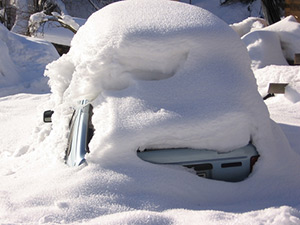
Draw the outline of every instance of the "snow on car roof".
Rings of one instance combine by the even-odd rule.
[[[209,12],[198,7],[171,1],[138,1],[128,1],[112,4],[92,15],[74,37],[70,52],[49,66],[46,75],[50,77],[50,86],[55,97],[62,99],[83,99],[96,100],[94,104],[102,106],[94,110],[99,110],[100,118],[109,109],[113,121],[108,120],[101,126],[111,129],[114,134],[109,142],[113,142],[120,132],[124,132],[123,137],[136,136],[139,143],[132,142],[131,148],[135,148],[139,145],[148,145],[176,147],[199,147],[211,149],[227,150],[249,144],[254,127],[258,126],[258,117],[268,117],[267,111],[257,91],[254,77],[250,68],[250,60],[245,47],[237,34],[224,22]],[[138,133],[142,130],[147,139],[142,141]],[[168,133],[167,140],[160,137]],[[100,139],[106,138],[104,133]]]

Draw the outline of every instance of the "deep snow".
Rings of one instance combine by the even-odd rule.
[[[11,94],[30,91],[36,93],[44,93],[49,91],[49,89],[45,84],[47,83],[47,79],[41,76],[47,64],[59,57],[58,53],[50,43],[42,40],[38,40],[10,32],[0,23],[0,44],[1,48],[0,61],[0,96],[5,96]]]
[[[138,131],[146,124],[155,122],[153,115],[163,119],[171,119],[174,111],[181,116],[181,120],[188,121],[189,112],[173,106],[174,102],[193,106],[193,99],[188,95],[179,95],[175,92],[168,93],[180,97],[175,101],[167,102],[168,110],[157,110],[164,104],[154,105],[149,96],[149,90],[154,87],[158,89],[161,83],[174,85],[170,80],[179,80],[176,84],[180,87],[186,83],[196,88],[184,75],[186,71],[198,70],[197,65],[193,67],[182,66],[173,73],[161,73],[165,68],[160,69],[155,81],[141,80],[141,77],[132,76],[128,82],[121,81],[123,90],[115,91],[115,86],[101,85],[100,91],[92,86],[95,109],[94,124],[96,128],[96,134],[91,143],[91,153],[88,158],[89,165],[76,169],[66,167],[63,162],[64,147],[66,143],[66,128],[71,111],[69,106],[73,104],[72,98],[86,92],[78,89],[74,80],[86,79],[74,72],[75,65],[82,65],[75,70],[84,70],[87,63],[82,46],[75,41],[73,50],[48,67],[48,75],[59,67],[60,73],[52,75],[50,83],[54,94],[35,95],[19,94],[0,98],[1,112],[1,137],[6,137],[1,143],[0,162],[2,166],[0,172],[2,183],[0,187],[0,219],[2,223],[49,223],[132,224],[231,224],[239,223],[264,224],[300,224],[299,185],[299,129],[300,125],[299,104],[298,67],[275,65],[253,54],[252,68],[258,84],[259,93],[263,95],[270,78],[291,83],[287,90],[287,94],[269,99],[265,102],[270,110],[271,118],[280,123],[280,127],[268,119],[267,114],[258,93],[254,91],[253,77],[246,77],[251,74],[250,65],[245,56],[238,59],[245,67],[240,64],[241,77],[238,81],[249,85],[242,86],[253,99],[243,94],[239,102],[246,108],[253,100],[257,106],[248,113],[254,117],[253,121],[261,120],[256,132],[251,131],[256,145],[262,155],[249,179],[239,183],[230,183],[201,179],[179,167],[167,167],[148,164],[136,158],[133,151],[128,151],[137,141],[126,133]],[[149,69],[148,63],[134,65],[125,60],[117,49],[123,46],[117,44],[113,51],[113,67],[101,66],[109,72],[121,64],[117,60],[122,60],[122,68],[131,69],[137,66]],[[213,22],[207,26],[207,30],[212,33],[216,32],[212,25],[217,25],[234,40],[233,46],[242,46],[237,38],[217,19],[203,11],[191,8],[190,11],[200,12]],[[42,111],[50,108],[56,108],[53,126],[41,122]],[[100,83],[104,80],[97,77],[98,66],[93,66],[86,71],[96,75],[92,79]],[[229,83],[231,77],[223,76],[221,81],[226,83],[218,88],[227,92],[224,87],[231,87]],[[230,65],[214,66],[224,73],[232,68]],[[105,121],[115,121],[108,129],[100,129]],[[253,66],[254,60],[261,61],[261,65],[269,65],[259,69]],[[242,55],[244,50],[228,50],[226,45],[223,50]],[[169,46],[170,38],[160,39],[163,45]],[[293,39],[289,39],[290,45],[300,40],[295,34]],[[205,45],[203,50],[214,55],[209,46]],[[150,50],[149,55],[155,59],[162,59],[155,55]],[[265,55],[272,53],[270,49],[264,47]],[[231,108],[225,106],[220,108],[222,113]],[[174,68],[174,63],[166,63],[167,68]],[[180,93],[188,93],[185,89],[175,89]],[[117,128],[126,128],[126,132],[117,132]],[[242,130],[238,137],[250,134]],[[210,82],[208,87],[214,87],[218,82]],[[86,31],[93,23],[92,18],[90,23],[82,32]],[[216,74],[204,80],[217,79]],[[196,51],[198,46],[193,44],[191,50]],[[95,60],[105,56],[100,52]],[[197,112],[200,108],[192,107],[192,112]],[[90,63],[95,55],[91,54],[88,59]],[[257,46],[264,46],[263,42],[256,42]],[[138,51],[149,50],[148,45]],[[69,77],[58,76],[69,72]],[[88,45],[86,52],[97,54],[89,49]],[[100,142],[104,136],[109,142]],[[274,28],[275,32],[281,33],[280,28]],[[115,118],[128,118],[120,122]],[[117,111],[120,106],[124,107],[124,111]],[[179,3],[167,3],[175,7]],[[77,42],[83,39],[79,33]],[[214,94],[209,103],[214,103]],[[167,74],[166,78],[161,80],[163,74]],[[114,79],[107,79],[111,82],[115,85]],[[287,140],[280,128],[287,134]],[[206,90],[202,94],[212,93]],[[223,47],[217,42],[216,47]],[[232,87],[239,92],[239,87]],[[190,134],[196,135],[191,131],[186,130]],[[155,98],[161,100],[163,95]],[[150,130],[156,127],[147,126]],[[234,62],[235,58],[226,62]],[[99,151],[100,147],[107,151]],[[299,32],[298,27],[293,33]],[[239,140],[233,140],[238,145]],[[282,42],[276,43],[281,47]],[[98,19],[99,14],[93,16]],[[174,31],[170,29],[172,36]]]

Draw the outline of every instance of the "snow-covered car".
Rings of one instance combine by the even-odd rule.
[[[137,156],[144,161],[156,164],[169,165],[180,165],[192,169],[198,176],[211,179],[235,182],[243,180],[248,177],[252,170],[255,163],[259,157],[258,153],[253,145],[250,142],[248,145],[238,148],[226,153],[222,153],[212,150],[203,149],[181,148],[148,149],[137,149]],[[85,163],[85,154],[89,152],[89,143],[93,136],[94,132],[94,128],[92,124],[92,105],[86,100],[82,100],[79,107],[74,111],[69,124],[70,131],[69,135],[67,148],[65,152],[65,163],[70,166],[79,166]],[[51,117],[54,112],[51,110],[44,112],[44,122],[51,122]]]
[[[48,65],[45,75],[50,78],[52,97],[56,101],[54,121],[72,117],[63,114],[65,108],[74,107],[73,125],[65,130],[54,128],[52,132],[70,134],[66,160],[67,164],[77,166],[84,162],[97,162],[115,167],[145,164],[151,167],[169,168],[172,163],[187,171],[192,171],[200,176],[214,179],[230,181],[240,181],[248,177],[256,160],[261,153],[257,146],[258,134],[262,132],[265,122],[269,117],[266,107],[257,90],[256,82],[250,67],[250,60],[246,48],[238,35],[225,23],[207,11],[200,8],[179,2],[159,0],[133,0],[114,3],[93,14],[79,30],[72,40],[72,46],[69,52],[58,60]],[[89,143],[88,126],[92,123],[95,131]],[[93,116],[89,115],[90,109],[86,108],[90,103],[93,107]]]

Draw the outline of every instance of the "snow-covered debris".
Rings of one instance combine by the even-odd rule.
[[[30,34],[34,34],[39,28],[42,22],[43,23],[44,23],[49,20],[48,19],[49,16],[42,12],[39,12],[32,14],[30,17],[28,25],[29,31]]]
[[[46,40],[52,43],[68,46],[70,46],[71,41],[74,35],[77,31],[87,20],[79,18],[74,18],[68,15],[61,15],[57,13],[52,13],[52,15],[47,15],[43,12],[39,12],[31,15],[29,22],[29,31],[31,36]]]
[[[73,28],[72,29],[76,30],[77,32],[80,26],[77,22],[75,22],[74,18],[70,17],[72,16],[67,15],[63,15],[61,16],[53,13],[53,16],[57,17],[58,19],[59,17],[59,22],[60,22],[69,26]]]
[[[267,22],[264,19],[255,17],[250,17],[240,22],[236,23],[230,25],[230,27],[236,31],[239,35],[241,37],[253,30],[261,29],[266,26],[267,26]]]
[[[287,61],[293,61],[295,54],[300,52],[300,24],[296,21],[294,17],[290,16],[270,26],[257,30],[250,32],[243,36],[242,39],[247,46],[252,63],[252,69],[262,68],[268,65],[288,65]],[[247,20],[245,23],[241,23],[239,30],[247,29]]]
[[[30,89],[30,84],[33,89],[39,90],[43,90],[48,89],[43,80],[45,80],[42,75],[46,65],[59,57],[59,56],[54,47],[50,43],[40,40],[38,40],[13,33],[9,31],[0,23],[0,46],[1,56],[0,69],[2,74],[0,77],[0,88],[2,89],[5,87],[20,85],[22,85],[28,89]],[[19,92],[21,87],[18,87]],[[14,92],[13,90],[10,91]]]
[[[298,66],[277,66],[273,65],[271,66],[267,66],[263,68],[255,70],[255,76],[257,80],[258,87],[259,93],[263,96],[267,95],[268,87],[269,87],[269,83],[288,83],[288,86],[286,87],[284,96],[286,96],[290,101],[294,102],[294,103],[299,101],[300,97],[300,83],[299,85],[300,77],[300,67]]]

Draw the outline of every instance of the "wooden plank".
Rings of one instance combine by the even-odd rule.
[[[299,54],[295,54],[294,61],[294,65],[300,65],[300,54],[298,53]]]

